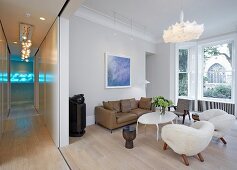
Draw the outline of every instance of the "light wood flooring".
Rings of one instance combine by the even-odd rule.
[[[14,119],[27,117],[32,116],[37,116],[38,114],[38,113],[34,108],[33,103],[19,103],[15,104],[12,104],[11,109],[11,111],[9,115],[8,119]]]
[[[225,138],[229,144],[225,145],[218,140],[213,139],[207,149],[202,154],[206,162],[201,162],[195,157],[188,157],[190,166],[186,167],[183,163],[181,157],[170,149],[163,151],[163,140],[156,141],[156,126],[147,126],[146,135],[144,132],[144,126],[140,126],[138,135],[134,142],[135,147],[131,150],[124,148],[124,140],[122,136],[122,129],[115,130],[112,134],[107,130],[97,125],[93,125],[86,128],[86,134],[80,138],[70,138],[71,144],[61,149],[72,170],[127,170],[134,169],[139,170],[160,169],[165,170],[174,169],[217,170],[233,170],[237,169],[237,122],[235,126]],[[11,115],[18,115],[6,121],[5,131],[0,141],[0,170],[67,170],[69,169],[62,156],[50,137],[48,132],[42,120],[41,116],[36,115],[33,108],[26,110],[27,114],[19,114],[25,110],[21,108],[11,111],[16,112]],[[30,116],[30,111],[33,114]]]
[[[65,157],[72,169],[93,170],[126,170],[130,169],[143,170],[155,169],[162,170],[191,169],[200,170],[237,170],[237,123],[226,138],[228,144],[226,145],[214,138],[206,150],[201,153],[206,161],[201,162],[195,157],[188,157],[190,165],[189,168],[183,164],[181,157],[170,149],[170,148],[165,151],[163,149],[163,142],[161,139],[157,142],[155,134],[156,134],[156,126],[147,126],[147,131],[145,135],[144,130],[144,126],[140,126],[141,129],[134,142],[135,147],[131,150],[124,148],[124,140],[122,136],[122,129],[115,130],[112,134],[107,130],[97,125],[93,125],[86,128],[86,134],[81,138],[71,138],[71,144],[68,146],[61,149]]]
[[[24,108],[14,109],[12,110],[14,116],[7,120],[6,124],[5,131],[0,141],[0,170],[61,170],[65,170],[69,169],[67,165],[56,146],[54,144],[46,128],[43,123],[41,116],[29,116],[31,111],[31,115],[35,115],[34,110],[31,106],[31,110],[27,106],[26,112],[28,114],[24,113]]]

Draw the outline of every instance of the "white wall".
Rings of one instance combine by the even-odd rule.
[[[7,117],[9,110],[10,105],[9,102],[9,78],[8,80],[9,72],[9,53],[7,47],[7,43],[3,32],[3,28],[1,26],[1,21],[0,23],[0,138],[1,138],[3,130],[4,130],[4,125],[5,121],[4,121]]]
[[[235,40],[236,40],[234,46],[235,44],[235,56],[234,60],[235,66],[235,80],[234,78],[235,84],[234,82],[235,86],[235,97],[234,95],[235,101],[235,115],[237,118],[237,82],[236,84],[237,80],[237,41],[236,43],[237,39],[237,32],[234,36]]]
[[[59,102],[60,118],[60,148],[69,144],[69,101],[68,103],[69,95],[69,20],[65,18],[61,17],[60,18],[60,25],[59,23],[60,29],[60,39],[59,37],[60,45],[60,59],[59,68],[60,66],[59,73],[59,84],[60,84],[59,89],[60,97],[59,95],[60,104]]]
[[[41,46],[37,55],[38,60],[34,60],[39,63],[39,74],[45,78],[40,80],[44,80],[39,82],[39,112],[44,116],[44,121],[55,144],[59,147],[59,19],[57,19],[51,28]]]
[[[125,98],[130,98],[134,97],[138,99],[142,96],[146,96],[145,87],[145,52],[155,53],[155,45],[135,38],[131,41],[131,36],[91,22],[73,15],[70,19],[70,39],[69,41],[70,45],[69,49],[70,49],[70,96],[81,93],[85,94],[85,96],[87,107],[87,125],[94,123],[94,107],[102,104],[102,101],[113,100],[119,100]],[[131,57],[131,71],[132,87],[123,89],[105,89],[105,76],[104,53],[108,51],[109,53],[126,55]]]
[[[35,58],[35,65],[34,65],[36,81],[35,82],[35,106],[39,113],[43,115],[45,123],[56,146],[61,147],[65,146],[69,144],[69,105],[68,101],[69,97],[69,20],[61,17],[56,20],[56,21],[47,35],[40,48]]]
[[[160,96],[165,96],[166,98],[170,98],[170,82],[171,84],[170,76],[171,72],[170,68],[171,64],[170,55],[170,46],[169,44],[159,43],[161,44],[157,44],[157,50],[155,55],[147,56],[146,59],[146,70],[147,80],[151,82],[147,86],[147,96],[149,97]]]

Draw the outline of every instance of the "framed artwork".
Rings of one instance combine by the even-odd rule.
[[[105,87],[108,88],[124,88],[131,87],[131,61],[129,56],[114,55],[106,53],[105,54]]]

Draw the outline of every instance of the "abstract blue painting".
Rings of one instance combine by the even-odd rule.
[[[130,58],[131,57],[106,54],[106,88],[122,88],[131,87],[131,83],[130,66]]]

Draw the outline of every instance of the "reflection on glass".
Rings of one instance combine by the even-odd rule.
[[[203,69],[204,71],[202,77],[203,75],[203,97],[213,98],[230,99],[231,99],[232,87],[232,68],[233,46],[233,42],[228,42],[230,43],[225,43],[221,44],[206,46],[208,47],[203,48]]]
[[[186,73],[179,73],[179,96],[188,96],[188,74]]]
[[[40,83],[44,82],[45,76],[44,78],[44,74],[40,73],[39,74],[39,81]]]
[[[11,77],[10,80],[12,83],[33,83],[34,81],[34,74],[32,73],[11,73],[10,76]]]
[[[188,63],[187,65],[188,61],[188,49],[179,49],[179,71],[182,72],[187,72],[187,67]]]

